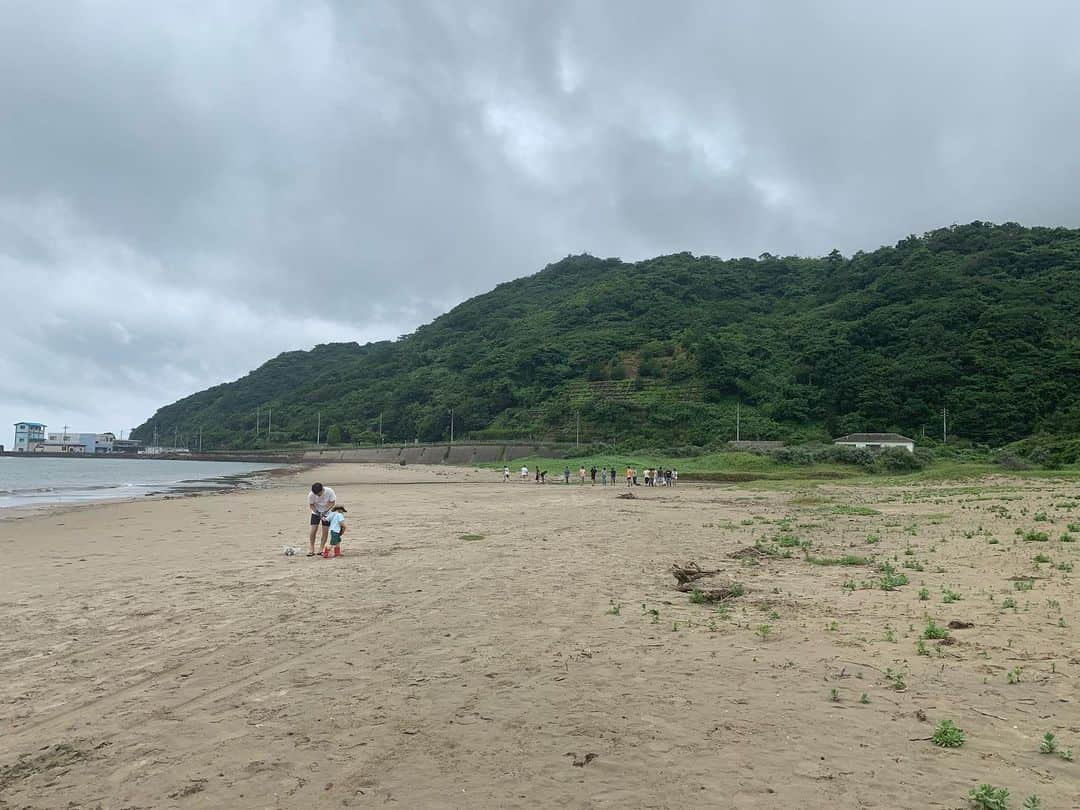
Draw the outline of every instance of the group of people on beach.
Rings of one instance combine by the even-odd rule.
[[[584,485],[587,479],[595,486],[599,480],[601,486],[616,485],[617,477],[617,468],[592,467],[588,470],[582,465],[577,471],[578,484]],[[657,467],[644,470],[644,486],[676,486],[678,482],[678,469],[664,469]],[[626,486],[639,486],[637,470],[632,467],[626,467]],[[548,472],[537,467],[532,473],[535,483],[540,484],[546,483]],[[530,468],[524,464],[519,471],[521,483],[527,482],[530,477]],[[569,466],[565,466],[561,476],[563,483],[569,484],[571,480],[571,471]],[[511,480],[511,469],[504,465],[503,474],[503,481],[508,484]]]
[[[337,503],[335,490],[318,482],[314,482],[308,494],[308,503],[310,514],[309,550],[307,556],[327,558],[342,556],[341,542],[346,530],[346,506]],[[584,485],[587,479],[595,486],[598,480],[602,486],[616,486],[617,469],[593,466],[588,470],[582,465],[577,472],[578,483]],[[662,469],[658,467],[644,469],[644,486],[677,486],[679,472],[675,469]],[[637,469],[627,466],[625,478],[628,487],[638,486]],[[546,483],[547,471],[537,467],[533,473],[536,484]],[[524,483],[530,479],[530,468],[524,464],[520,469],[520,480]],[[566,485],[572,480],[570,466],[565,466],[561,478]],[[511,479],[511,472],[508,466],[503,467],[503,480],[508,483]],[[315,544],[321,529],[321,536],[317,549]]]

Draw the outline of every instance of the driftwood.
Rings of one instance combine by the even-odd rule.
[[[631,492],[627,492],[617,496],[618,499],[636,499],[636,496]]]
[[[680,585],[685,584],[697,579],[719,573],[719,570],[707,570],[703,569],[695,562],[691,561],[684,565],[674,564],[671,567],[671,572]]]
[[[691,582],[684,583],[677,586],[678,591],[686,593],[698,592],[705,602],[722,602],[740,596],[745,592],[742,586],[734,582],[726,581],[722,583],[706,583],[698,584]]]
[[[696,562],[691,561],[683,565],[677,564],[672,565],[670,571],[677,581],[676,589],[680,592],[700,594],[701,601],[710,602],[722,602],[742,595],[745,591],[740,584],[725,578],[715,578],[721,571],[701,568]],[[713,578],[706,581],[702,581],[706,578]]]
[[[973,622],[957,620],[952,620],[948,622],[947,628],[952,629],[966,629],[970,628],[974,626]]]

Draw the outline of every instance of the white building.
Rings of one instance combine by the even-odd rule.
[[[834,444],[878,451],[894,447],[901,447],[913,453],[916,445],[913,440],[896,433],[854,433],[834,439]]]
[[[45,431],[46,425],[41,423],[31,422],[20,422],[15,424],[15,442],[13,448],[14,452],[33,452],[36,445],[46,441]]]
[[[46,443],[50,447],[44,448],[45,452],[82,452],[91,455],[107,454],[113,452],[115,437],[113,433],[92,433],[69,431],[59,432],[49,432]],[[79,451],[74,448],[80,444],[84,450]]]
[[[35,444],[34,452],[59,454],[59,453],[84,455],[89,452],[85,444],[76,440],[71,436],[68,440],[60,439],[55,440],[51,439]]]

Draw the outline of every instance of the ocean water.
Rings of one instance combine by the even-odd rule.
[[[3,456],[0,460],[0,509],[61,503],[130,498],[159,493],[223,489],[252,485],[262,477],[259,473],[281,465],[267,465],[239,462],[216,462],[179,460],[15,457]]]

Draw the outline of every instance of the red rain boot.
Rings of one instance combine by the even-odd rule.
[[[334,557],[338,557],[342,556],[342,552],[340,546],[335,546],[333,555]]]
[[[322,555],[320,555],[324,558],[329,558],[330,556],[330,552],[329,548],[327,548],[322,551]]]

